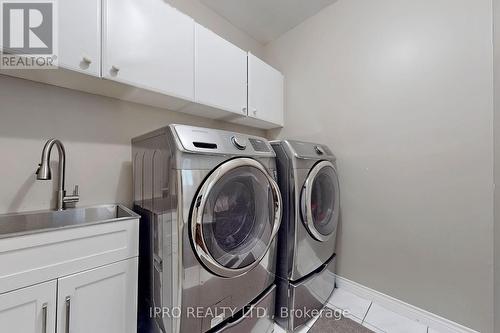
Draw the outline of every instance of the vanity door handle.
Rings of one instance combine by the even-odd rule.
[[[47,333],[47,325],[48,307],[48,303],[44,303],[42,306],[42,333]]]
[[[70,329],[70,320],[71,302],[71,297],[69,296],[67,296],[65,300],[66,317],[65,328],[65,333],[69,333]]]

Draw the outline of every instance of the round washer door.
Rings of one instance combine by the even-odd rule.
[[[340,194],[338,177],[334,165],[328,161],[321,161],[312,168],[306,180],[302,190],[301,201],[301,211],[303,220],[306,228],[313,238],[319,241],[326,241],[335,233],[338,224],[339,210],[339,198]]]
[[[196,195],[191,214],[190,237],[196,254],[202,264],[214,274],[225,277],[233,277],[241,275],[258,265],[267,252],[280,226],[282,211],[282,201],[280,192],[277,184],[260,162],[249,158],[237,158],[224,163],[214,170],[203,183]]]

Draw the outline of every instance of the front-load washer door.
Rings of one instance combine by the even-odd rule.
[[[278,186],[261,163],[249,158],[237,158],[228,161],[216,168],[202,184],[194,200],[191,215],[190,236],[193,247],[198,258],[206,268],[216,275],[227,277],[233,277],[241,275],[258,265],[267,252],[279,228],[282,211],[282,201]]]
[[[312,168],[304,184],[301,197],[301,208],[302,218],[306,228],[312,237],[318,241],[324,242],[334,235],[338,225],[339,209],[339,183],[337,174],[334,165],[328,161],[321,161]]]

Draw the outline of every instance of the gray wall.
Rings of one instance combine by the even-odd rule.
[[[500,0],[493,0],[494,17],[494,91],[494,177],[495,181],[494,204],[494,219],[495,223],[494,232],[494,266],[495,270],[494,277],[494,283],[495,287],[494,291],[495,307],[495,331],[500,333]]]
[[[326,142],[337,155],[341,180],[342,220],[338,246],[340,275],[482,332],[493,332],[493,112],[491,0],[378,0],[340,0],[266,47],[267,59],[283,71],[286,77],[286,101],[285,128],[271,135]]]
[[[52,137],[60,138],[67,149],[67,189],[71,190],[74,184],[80,184],[81,205],[118,202],[128,204],[132,202],[131,138],[171,123],[180,123],[239,131],[260,135],[266,134],[262,131],[214,120],[210,120],[146,106],[122,101],[0,75],[0,153],[2,157],[0,165],[0,174],[3,175],[0,188],[0,213],[45,209],[55,206],[53,200],[56,182],[48,181],[36,181],[34,173],[40,160],[41,151],[46,140]],[[57,160],[57,151],[54,151],[53,161]]]

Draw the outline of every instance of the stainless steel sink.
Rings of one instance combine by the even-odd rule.
[[[2,215],[0,215],[0,238],[13,237],[27,234],[50,231],[63,228],[68,228],[84,226],[93,224],[106,223],[138,218],[139,216],[127,208],[121,205],[100,205],[98,206],[75,208],[59,211],[40,211]]]

